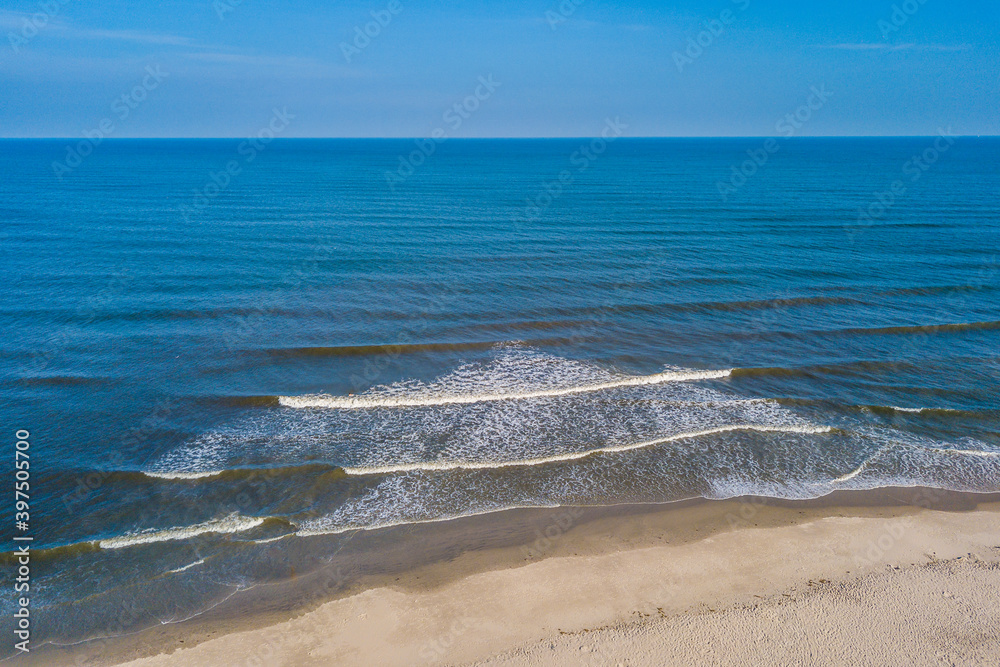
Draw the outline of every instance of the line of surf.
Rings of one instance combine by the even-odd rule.
[[[994,457],[1000,457],[1000,452],[995,451],[977,450],[950,449],[946,448],[940,448],[922,447],[922,449],[933,452],[953,455],[981,457],[987,458]]]
[[[732,431],[748,431],[811,434],[830,433],[833,428],[822,426],[775,426],[740,424],[682,433],[642,442],[611,446],[577,452],[572,452],[542,457],[509,461],[476,462],[458,461],[436,462],[418,462],[379,466],[353,467],[342,467],[345,473],[352,476],[358,476],[420,471],[446,471],[460,469],[476,470],[483,469],[501,469],[511,467],[528,467],[560,462],[577,460],[600,454],[624,452],[651,447],[670,442]]]
[[[915,414],[928,414],[951,415],[972,415],[981,414],[987,411],[979,410],[965,410],[950,408],[928,407],[918,407],[918,408],[894,406],[864,406],[870,409],[876,410],[880,409]]]
[[[235,514],[223,519],[213,520],[189,526],[171,528],[123,535],[99,541],[98,546],[103,549],[115,549],[144,544],[167,541],[188,539],[206,533],[237,533],[252,529],[262,524],[267,519],[260,517],[246,517]]]
[[[175,472],[165,471],[161,472],[155,471],[142,471],[142,474],[148,477],[172,480],[190,480],[206,478],[224,474],[226,470],[220,470],[216,471],[192,472]]]
[[[585,507],[589,509],[615,507],[635,504],[631,502],[574,505],[552,504],[518,504],[464,513],[452,514],[432,518],[403,520],[364,525],[334,525],[327,528],[317,527],[303,527],[294,533],[275,538],[328,536],[360,531],[375,531],[404,526],[431,524],[501,513],[514,510],[532,509],[557,509],[567,506]],[[669,505],[699,498],[714,501],[728,501],[744,497],[802,500],[815,500],[834,493],[836,489],[826,487],[822,492],[806,496],[798,496],[775,494],[750,489],[746,492],[735,495],[720,497],[710,497],[706,495],[698,495],[670,500],[644,503],[650,505]],[[896,485],[887,481],[864,487],[865,491],[892,488]],[[826,484],[835,483],[840,480],[823,481],[817,480],[818,488],[822,488]],[[935,488],[949,489],[947,486]]]
[[[272,478],[281,474],[298,473],[327,472],[331,470],[337,470],[339,466],[323,463],[309,462],[277,467],[239,467],[197,471],[185,470],[162,470],[142,471],[138,474],[150,478],[173,481],[186,481],[197,480],[214,477],[226,476],[235,479],[251,480],[257,477]]]
[[[621,387],[652,385],[664,383],[726,378],[732,373],[732,369],[705,371],[669,371],[646,376],[632,376],[606,382],[572,387],[543,389],[530,391],[490,394],[436,395],[417,396],[411,395],[390,396],[385,395],[339,396],[320,394],[297,396],[279,396],[279,404],[284,407],[299,408],[361,409],[383,407],[415,407],[454,404],[468,404],[485,402],[552,397],[594,392]]]
[[[897,446],[908,447],[938,454],[958,456],[969,456],[983,458],[991,458],[1000,457],[1000,451],[976,450],[933,447],[918,445],[906,444]],[[881,448],[872,454],[869,458],[864,461],[854,470],[844,475],[833,480],[833,483],[843,483],[852,480],[866,470],[871,462],[877,458],[893,445]]]
[[[847,482],[861,474],[868,466],[869,462],[878,454],[874,455],[860,464],[856,469],[840,477],[833,480],[833,484],[837,484]]]
[[[183,572],[187,570],[205,563],[205,559],[203,558],[196,561],[188,564],[175,569],[168,570],[167,574],[171,574]]]
[[[518,504],[460,514],[447,515],[426,519],[401,520],[394,522],[387,522],[362,526],[355,525],[347,526],[336,526],[328,528],[301,528],[294,534],[299,537],[305,537],[327,535],[336,535],[356,531],[373,531],[402,526],[428,524],[447,522],[466,518],[522,509],[556,509],[563,506],[559,504]]]

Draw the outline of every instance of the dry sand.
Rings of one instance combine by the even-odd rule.
[[[485,664],[490,665],[757,665],[761,664],[1000,665],[1000,503],[965,503],[962,511],[930,510],[912,506],[760,505],[749,502],[715,502],[580,522],[566,511],[549,514],[551,539],[497,553],[466,553],[449,562],[421,568],[390,586],[377,587],[250,630],[226,625],[185,635],[183,626],[146,632],[121,645],[45,655],[45,662],[136,666]]]
[[[861,577],[848,583],[826,584],[807,590],[775,595],[762,600],[717,611],[649,618],[594,630],[555,637],[476,663],[483,666],[551,665],[857,665],[1000,665],[1000,603],[997,586],[1000,581],[999,564],[968,556],[962,559],[906,568]]]

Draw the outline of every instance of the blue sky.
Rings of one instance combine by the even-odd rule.
[[[1000,3],[953,0],[841,0],[834,2],[723,0],[612,3],[592,0],[417,1],[389,1],[178,0],[158,3],[115,0],[3,0],[0,16],[0,137],[78,137],[113,118],[115,137],[247,137],[268,123],[276,107],[295,116],[284,136],[377,137],[427,137],[437,128],[464,137],[594,136],[610,116],[627,120],[629,136],[773,136],[777,122],[809,101],[811,87],[824,87],[830,94],[795,131],[801,135],[930,135],[949,125],[959,134],[1000,134]],[[391,18],[363,48],[344,49],[373,18],[372,11]],[[445,123],[442,116],[457,103],[475,107],[457,129]],[[471,103],[479,78],[491,76],[500,85]],[[147,87],[131,97],[126,119],[112,109],[145,82]],[[146,67],[156,67],[163,77],[149,80]]]

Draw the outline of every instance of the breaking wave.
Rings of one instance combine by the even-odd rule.
[[[505,393],[495,393],[440,395],[428,394],[384,395],[374,392],[370,395],[350,396],[311,395],[299,396],[280,396],[279,401],[282,406],[294,408],[320,408],[357,409],[387,407],[418,407],[457,404],[468,404],[485,402],[555,397],[594,392],[617,388],[699,380],[724,378],[730,376],[731,370],[693,371],[666,372],[645,376],[634,376],[598,383],[567,387]]]
[[[426,471],[444,471],[462,469],[476,470],[534,466],[582,459],[601,454],[625,452],[659,445],[675,441],[740,430],[776,433],[827,433],[831,431],[831,427],[820,427],[766,426],[745,424],[724,426],[693,432],[681,433],[645,442],[617,445],[582,451],[532,459],[491,462],[450,461],[428,462],[361,468],[342,468],[348,475],[388,474],[421,470]]]
[[[438,521],[523,507],[658,502],[694,497],[723,498],[749,494],[793,498],[818,497],[842,488],[863,489],[897,485],[923,485],[962,490],[990,490],[1000,487],[1000,461],[994,445],[967,438],[956,443],[915,436],[891,424],[871,424],[872,411],[928,412],[946,418],[965,413],[946,409],[856,405],[833,411],[821,401],[740,395],[739,380],[757,373],[668,368],[651,375],[632,375],[590,363],[563,359],[525,346],[504,346],[483,362],[464,365],[432,381],[407,381],[376,387],[358,396],[302,396],[251,406],[240,419],[217,427],[151,462],[145,474],[164,483],[177,482],[178,494],[191,485],[203,485],[223,494],[253,488],[271,500],[250,512],[258,517],[280,515],[293,533],[253,535],[253,541],[264,543],[294,534],[306,536]],[[236,516],[225,521],[125,536],[101,543],[111,547],[174,539],[211,531],[246,531],[264,519]]]
[[[103,549],[116,549],[143,544],[167,541],[188,539],[205,533],[236,533],[246,531],[264,524],[265,518],[255,517],[245,517],[237,514],[233,514],[225,518],[183,527],[177,527],[161,530],[152,530],[124,535],[99,541],[99,546]]]

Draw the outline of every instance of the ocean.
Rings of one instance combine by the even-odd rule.
[[[428,155],[413,140],[107,140],[89,147],[75,140],[0,141],[0,389],[12,479],[17,430],[30,432],[33,643],[71,644],[187,619],[260,586],[303,575],[346,547],[400,526],[447,526],[448,520],[518,508],[663,503],[692,498],[817,498],[835,491],[918,486],[963,491],[1000,492],[1000,139],[944,136],[872,139],[764,139],[447,140]],[[6,633],[17,601],[0,595]],[[4,526],[15,525],[11,496],[2,509]],[[4,566],[17,562],[8,530]]]

